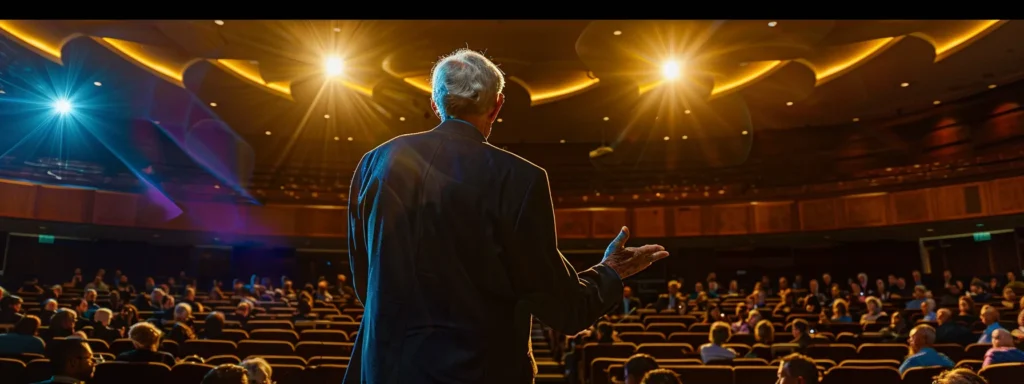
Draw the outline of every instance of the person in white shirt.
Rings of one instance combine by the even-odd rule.
[[[716,322],[711,325],[709,336],[710,343],[702,345],[699,350],[701,357],[703,363],[729,361],[733,360],[738,355],[733,349],[724,347],[724,345],[731,336],[731,329],[729,324],[725,322]]]

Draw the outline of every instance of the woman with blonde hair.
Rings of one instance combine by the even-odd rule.
[[[976,373],[966,368],[958,368],[943,372],[934,378],[933,384],[988,384],[988,381]]]
[[[874,296],[869,296],[865,301],[867,309],[866,313],[862,315],[860,322],[863,324],[873,323],[877,321],[880,317],[887,316],[887,313],[882,310],[882,303],[880,299]]]
[[[170,353],[158,351],[162,335],[162,333],[157,327],[150,323],[146,322],[141,322],[132,326],[129,330],[128,335],[136,349],[124,352],[118,355],[116,361],[135,362],[147,362],[162,363],[169,366],[174,366],[176,362],[175,358]]]

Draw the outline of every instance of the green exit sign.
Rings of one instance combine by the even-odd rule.
[[[52,235],[39,234],[38,239],[39,243],[44,244],[53,244],[56,238]]]
[[[989,232],[979,232],[973,234],[973,237],[976,242],[988,241],[991,240],[991,233]]]

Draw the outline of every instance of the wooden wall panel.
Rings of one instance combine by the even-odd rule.
[[[690,236],[699,236],[702,232],[701,207],[697,206],[687,206],[685,207],[675,207],[673,210],[673,229],[672,234],[677,237]]]
[[[742,204],[720,205],[713,206],[712,213],[712,217],[714,234],[725,235],[746,234],[750,232],[751,222],[751,204]]]
[[[189,202],[181,204],[187,213],[180,216],[176,220],[178,225],[183,225],[200,231],[211,232],[231,233],[236,232],[243,232],[245,227],[245,220],[241,206],[237,205],[207,202]],[[180,221],[186,221],[186,223],[180,223]]]
[[[889,195],[890,199],[891,213],[890,217],[893,224],[901,224],[922,222],[931,220],[931,206],[927,190],[915,190],[893,193]]]
[[[92,222],[101,225],[124,226],[134,226],[138,215],[137,202],[139,195],[124,193],[101,191],[96,191],[93,196],[94,200],[94,204]]]
[[[1008,178],[990,182],[993,201],[991,205],[993,214],[1004,214],[1024,212],[1024,177]]]
[[[967,184],[963,185],[946,186],[934,188],[929,191],[933,201],[932,205],[935,219],[942,220],[950,220],[982,216],[987,213],[987,199],[985,196],[987,189],[981,184]]]
[[[591,213],[592,217],[592,221],[591,234],[593,238],[612,238],[618,235],[622,226],[628,225],[628,216],[627,209],[623,208],[602,208],[598,209],[593,209]]]
[[[16,218],[35,218],[35,203],[37,186],[33,184],[10,181],[0,181],[0,216]]]
[[[44,186],[40,186],[36,189],[35,208],[36,218],[41,220],[80,223],[90,223],[92,218],[93,198],[94,190]]]
[[[834,229],[838,227],[838,216],[837,203],[836,199],[821,199],[817,200],[800,201],[798,204],[800,215],[800,227],[804,230],[813,231]]]
[[[252,235],[263,235],[296,236],[301,235],[297,228],[297,213],[301,208],[297,206],[245,206],[242,211],[246,218],[246,224],[244,229],[244,233]]]
[[[841,197],[839,203],[842,208],[840,219],[840,226],[845,228],[856,227],[881,226],[887,224],[888,198],[888,194],[867,194],[865,195],[858,195]]]
[[[666,226],[667,214],[667,209],[663,207],[645,207],[643,208],[637,208],[633,209],[633,220],[632,235],[636,237],[653,238],[666,237],[668,234]]]
[[[323,237],[342,237],[347,235],[347,211],[343,208],[329,208],[303,207],[296,211],[297,217],[302,218],[296,221],[296,231],[304,236]]]
[[[768,233],[789,232],[794,230],[793,207],[793,202],[780,202],[762,203],[760,202],[752,206],[754,218],[754,231],[757,233]]]
[[[589,238],[591,235],[592,221],[590,209],[555,209],[556,230],[559,238],[576,239]]]

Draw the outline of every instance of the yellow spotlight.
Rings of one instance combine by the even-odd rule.
[[[339,57],[334,56],[328,57],[325,61],[325,72],[328,77],[335,77],[341,75],[344,70],[344,60]]]
[[[667,80],[673,80],[677,79],[680,75],[681,67],[679,62],[672,60],[673,61],[668,61],[663,64],[661,70],[663,77]]]

